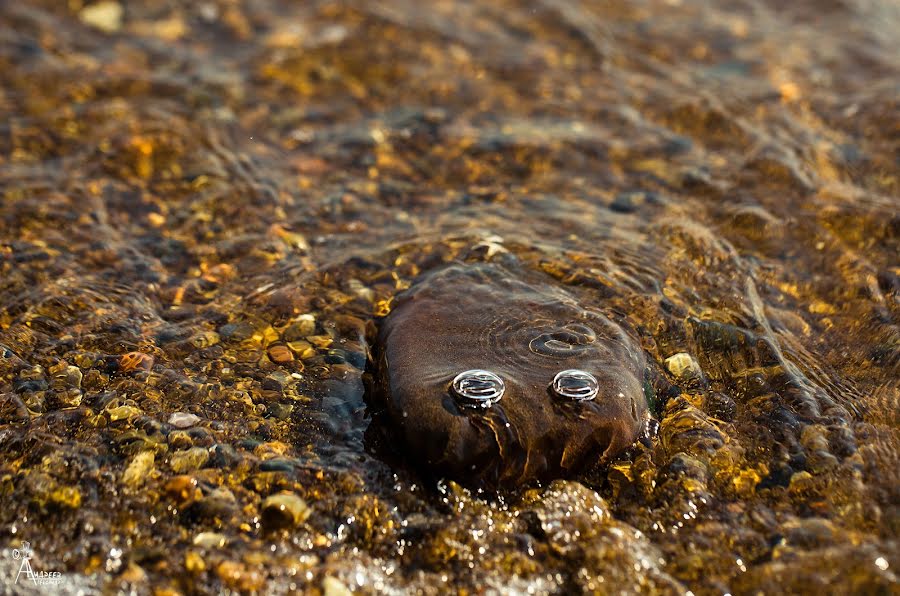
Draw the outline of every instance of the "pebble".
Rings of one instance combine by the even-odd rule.
[[[185,570],[192,574],[198,574],[203,572],[206,570],[206,566],[205,562],[200,554],[194,551],[188,551],[185,555],[184,562]]]
[[[195,518],[210,520],[226,520],[231,518],[237,510],[237,504],[235,496],[229,489],[222,487],[218,487],[200,499],[192,503],[185,511]]]
[[[232,467],[241,461],[241,457],[234,448],[226,444],[217,444],[212,447],[209,463],[214,466],[220,468]]]
[[[187,432],[179,430],[171,431],[166,438],[169,445],[173,450],[181,450],[190,448],[194,446],[193,440]]]
[[[304,314],[297,317],[294,321],[285,331],[284,337],[288,341],[295,341],[314,334],[316,325],[315,318],[312,314]]]
[[[113,33],[118,31],[122,28],[123,14],[123,8],[119,3],[111,0],[103,0],[103,1],[88,5],[81,9],[78,15],[79,19],[84,23],[106,33]]]
[[[699,365],[691,355],[682,351],[664,360],[667,370],[680,380],[687,380],[698,379],[702,377],[702,371]]]
[[[313,345],[320,349],[328,349],[333,342],[333,340],[330,336],[326,335],[319,335],[315,336],[308,336],[306,339]]]
[[[290,362],[294,360],[293,354],[287,345],[281,343],[277,343],[269,346],[267,350],[270,359],[274,362],[280,364]]]
[[[201,532],[195,536],[192,542],[195,546],[199,546],[203,548],[211,548],[215,549],[224,547],[227,542],[227,537],[222,534],[214,532]]]
[[[128,373],[140,370],[144,371],[148,371],[152,370],[155,360],[152,355],[139,352],[129,352],[117,357],[112,361],[117,368],[119,372]]]
[[[181,451],[177,451],[171,454],[169,463],[172,470],[179,474],[199,469],[209,460],[209,454],[207,448],[197,447]]]
[[[609,206],[610,210],[621,213],[632,213],[647,204],[656,204],[660,203],[660,199],[655,193],[639,191],[626,191],[618,194]]]
[[[134,456],[123,474],[122,481],[124,485],[130,488],[135,488],[140,487],[153,471],[154,467],[155,455],[153,451],[143,451],[138,453]]]
[[[213,435],[205,428],[201,427],[196,427],[188,430],[187,433],[192,440],[194,445],[205,447],[210,447],[215,443]]]
[[[76,509],[80,507],[82,499],[81,494],[78,488],[70,486],[63,486],[57,488],[50,493],[48,502],[61,508]]]
[[[201,419],[197,416],[193,414],[182,412],[175,412],[168,418],[168,423],[176,428],[183,429],[196,425]]]
[[[233,589],[243,593],[256,592],[260,591],[263,587],[265,583],[265,577],[255,570],[248,569],[243,563],[231,561],[224,561],[217,566],[216,570],[217,574],[223,583]]]
[[[246,322],[241,322],[239,323],[229,323],[222,326],[218,329],[218,332],[221,337],[227,340],[238,341],[243,341],[253,336],[254,330],[253,326]]]
[[[279,529],[297,526],[307,519],[311,513],[305,500],[293,493],[284,492],[267,497],[262,504],[262,525],[268,529]]]
[[[790,480],[788,489],[790,494],[794,497],[800,497],[812,493],[815,485],[815,479],[808,471],[801,471],[793,474]]]
[[[186,475],[182,475],[174,477],[167,481],[163,488],[163,493],[176,502],[176,504],[180,504],[186,501],[193,500],[198,497],[200,492],[197,486],[197,481],[194,477]]]
[[[61,361],[58,365],[51,367],[48,371],[53,377],[53,388],[62,391],[68,388],[79,389],[81,386],[83,374],[79,368],[75,366],[67,365]]]
[[[260,471],[267,472],[291,472],[299,465],[298,461],[293,459],[277,458],[273,458],[260,463]]]
[[[13,390],[20,393],[46,391],[49,387],[49,383],[44,376],[43,369],[39,366],[35,366],[30,369],[22,370],[18,375],[16,379],[12,381]]]
[[[339,349],[330,349],[326,354],[324,359],[326,363],[331,364],[344,364],[346,361],[346,351]]]
[[[120,581],[130,584],[141,584],[147,581],[147,575],[143,568],[135,563],[131,562],[119,576]]]
[[[293,405],[280,403],[271,403],[267,407],[266,417],[273,418],[279,420],[287,420],[291,415],[294,409]]]
[[[110,422],[132,418],[142,415],[143,411],[139,408],[134,406],[124,405],[108,409],[106,412],[109,418]]]
[[[284,390],[284,388],[292,382],[292,377],[284,372],[279,370],[268,375],[262,382],[262,388],[266,390],[275,391],[279,392]]]
[[[81,390],[72,388],[74,389],[66,389],[55,392],[56,401],[61,408],[70,408],[79,406],[81,404],[83,396]]]
[[[288,347],[300,358],[304,360],[314,357],[317,353],[316,349],[307,341],[303,340],[298,340],[296,341],[292,341],[288,343]]]

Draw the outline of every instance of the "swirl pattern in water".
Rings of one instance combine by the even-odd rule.
[[[434,473],[444,473],[474,484],[514,484],[568,474],[586,463],[615,456],[637,439],[649,416],[642,383],[645,363],[641,348],[627,332],[600,313],[583,308],[564,290],[546,284],[526,282],[496,264],[452,265],[428,274],[402,296],[381,326],[376,347],[379,363],[375,391],[383,401],[408,453]]]

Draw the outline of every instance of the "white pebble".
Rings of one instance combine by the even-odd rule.
[[[197,424],[201,419],[197,416],[193,414],[182,412],[175,412],[170,417],[168,421],[169,424],[177,428],[182,429],[191,427]]]

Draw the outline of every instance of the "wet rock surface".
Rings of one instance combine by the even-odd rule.
[[[27,541],[34,570],[61,573],[60,592],[372,592],[608,593],[896,592],[900,562],[900,296],[896,93],[899,16],[893,2],[708,3],[704,2],[542,3],[284,2],[35,2],[0,5],[0,565],[0,583],[12,586]],[[396,448],[373,449],[363,379],[375,320],[389,316],[415,280],[454,262],[483,267],[513,258],[527,283],[539,276],[587,309],[597,305],[630,329],[657,375],[649,403],[659,432],[603,466],[586,466],[561,481],[487,491],[426,477]]]
[[[391,313],[380,322],[373,357],[368,399],[374,413],[386,409],[391,427],[384,430],[386,443],[403,442],[398,452],[420,462],[428,473],[486,487],[508,486],[575,473],[589,463],[608,463],[645,433],[651,418],[644,390],[645,358],[637,338],[597,310],[589,310],[568,293],[522,271],[491,264],[457,264],[428,273],[394,300]],[[559,388],[559,379],[567,379],[570,386]],[[461,383],[473,384],[469,392]]]

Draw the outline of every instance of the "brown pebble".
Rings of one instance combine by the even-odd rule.
[[[140,370],[148,371],[152,369],[154,362],[154,356],[140,352],[129,352],[118,357],[116,364],[119,372],[128,373]]]
[[[163,487],[163,492],[170,498],[174,500],[176,504],[180,504],[190,500],[194,500],[200,497],[201,493],[197,486],[197,481],[194,477],[187,475],[182,475],[171,478]]]
[[[269,359],[276,363],[286,363],[294,360],[293,352],[284,344],[280,343],[269,345],[268,350]]]

